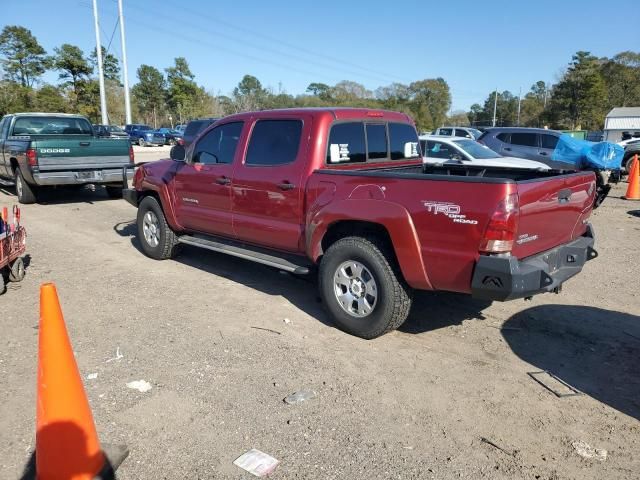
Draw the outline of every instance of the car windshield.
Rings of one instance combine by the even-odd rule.
[[[124,131],[124,130],[117,126],[108,126],[106,127],[107,131],[108,131],[112,133],[123,133]]]
[[[136,127],[137,129],[143,131],[152,130],[150,126],[145,125],[141,125]]]
[[[476,140],[482,135],[482,132],[479,130],[472,128],[467,129],[470,131]]]
[[[483,145],[473,140],[456,140],[452,142],[463,150],[470,156],[475,159],[484,159],[499,158],[500,155],[486,146]]]
[[[12,134],[15,135],[69,135],[74,134],[89,135],[93,135],[93,130],[91,125],[85,118],[77,117],[58,117],[35,116],[31,117],[19,117],[15,122]]]

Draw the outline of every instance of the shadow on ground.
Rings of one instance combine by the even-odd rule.
[[[586,306],[546,305],[526,309],[512,316],[503,326],[503,336],[515,354],[536,369],[547,371],[578,390],[636,419],[640,419],[640,332],[640,317],[627,313]]]
[[[223,254],[183,245],[175,261],[250,287],[269,295],[284,297],[298,308],[328,326],[333,326],[322,306],[319,296],[316,275],[298,276],[284,272],[249,261]],[[473,299],[467,295],[442,292],[415,292],[414,303],[409,317],[400,330],[405,333],[418,334],[461,323],[469,319],[483,319],[482,310],[488,307],[491,302]],[[134,222],[122,222],[113,227],[114,231],[121,236],[130,238],[132,245],[142,253],[140,244],[137,238],[137,228]]]
[[[639,217],[640,217],[640,210],[631,210],[626,213],[632,216]]]

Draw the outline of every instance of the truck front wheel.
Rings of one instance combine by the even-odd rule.
[[[412,292],[402,277],[396,262],[389,248],[377,238],[347,237],[339,240],[329,247],[322,259],[319,270],[319,282],[323,303],[338,327],[346,332],[365,339],[373,339],[399,327],[408,317],[412,301]]]
[[[138,208],[137,218],[138,236],[143,252],[148,256],[158,260],[162,260],[172,258],[175,254],[178,243],[177,236],[170,227],[167,222],[161,207],[155,197],[148,196],[143,199]]]
[[[25,181],[23,176],[20,170],[20,168],[16,168],[14,174],[14,178],[16,193],[19,203],[24,204],[31,204],[36,202],[36,186],[32,187]]]

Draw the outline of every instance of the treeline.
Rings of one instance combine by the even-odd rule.
[[[159,126],[186,122],[190,119],[207,116],[221,116],[242,111],[276,108],[319,106],[346,106],[389,109],[405,112],[413,117],[420,131],[428,131],[446,124],[482,126],[491,125],[493,120],[495,92],[491,92],[483,104],[473,104],[469,111],[449,112],[451,105],[451,93],[447,82],[441,78],[419,80],[408,84],[395,83],[372,90],[356,82],[345,80],[333,85],[312,82],[303,94],[292,95],[280,88],[266,87],[254,76],[245,75],[234,89],[226,95],[208,91],[197,83],[186,59],[180,56],[162,70],[150,65],[142,65],[136,70],[137,81],[131,90],[133,121]],[[508,91],[497,92],[496,124],[502,126],[516,125],[570,129],[601,129],[606,113],[615,106],[640,106],[640,53],[622,52],[611,58],[598,58],[587,52],[577,52],[557,83],[536,82],[521,98]],[[6,26],[0,35],[0,114],[19,111],[53,111],[82,113],[97,123],[100,117],[96,57],[95,50],[87,56],[78,46],[63,43],[49,55],[29,30],[19,26]],[[118,59],[102,47],[109,123],[122,125],[125,121],[123,95]],[[42,83],[41,79],[48,70],[58,72],[58,82],[54,85]]]
[[[597,58],[588,52],[580,51],[575,54],[557,83],[549,84],[542,81],[536,82],[527,93],[522,96],[520,108],[520,125],[534,127],[547,126],[560,129],[575,129],[598,130],[602,129],[606,114],[614,107],[633,106],[640,106],[640,53],[628,51],[622,52],[610,58]],[[513,126],[518,124],[518,96],[508,91],[497,93],[496,121],[499,126]],[[474,125],[491,125],[493,119],[495,92],[491,92],[482,105],[476,104],[472,105],[465,120]]]

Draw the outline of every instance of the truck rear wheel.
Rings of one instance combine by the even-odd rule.
[[[322,259],[319,271],[319,280],[321,295],[326,308],[338,327],[343,331],[365,339],[373,339],[399,327],[408,317],[412,301],[412,290],[407,286],[389,249],[385,244],[376,238],[347,237],[339,240],[329,247]]]
[[[16,168],[14,174],[14,178],[16,193],[19,203],[24,204],[31,204],[37,202],[36,191],[36,186],[31,186],[25,181],[23,176],[20,170],[20,168]]]
[[[167,222],[161,207],[155,197],[148,196],[143,199],[138,208],[137,218],[138,236],[140,242],[144,253],[148,256],[158,260],[162,260],[172,258],[175,254],[178,245],[177,236],[170,227]]]

